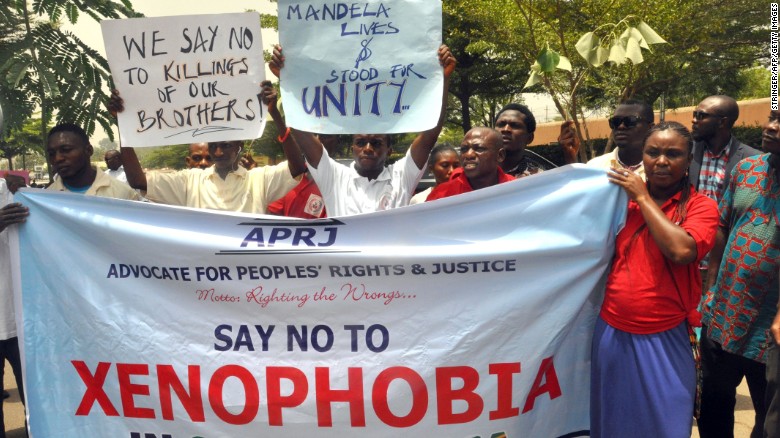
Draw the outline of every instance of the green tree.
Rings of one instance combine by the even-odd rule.
[[[584,116],[584,109],[611,109],[622,100],[636,98],[653,103],[663,94],[669,108],[694,104],[706,95],[720,93],[738,96],[746,81],[739,80],[737,73],[767,56],[766,19],[766,3],[759,0],[738,0],[727,2],[716,0],[649,0],[641,2],[626,0],[454,0],[445,2],[445,40],[455,52],[460,64],[456,74],[475,78],[484,88],[475,90],[467,97],[470,105],[489,105],[492,98],[502,103],[511,100],[512,86],[525,84],[530,69],[543,49],[548,47],[571,61],[571,71],[563,71],[548,80],[558,90],[576,90],[571,101],[560,100],[556,106],[561,117]],[[584,34],[606,23],[617,23],[625,17],[632,15],[645,22],[668,42],[661,47],[644,53],[644,62],[637,64],[630,62],[608,68],[594,69],[575,51],[575,45]],[[495,67],[490,60],[499,60],[497,70],[491,74],[490,67],[482,76],[470,68],[469,56],[480,54],[487,59],[476,60],[474,64]],[[449,91],[463,101],[466,95],[454,80]],[[534,92],[548,92],[541,82],[528,90]],[[490,79],[503,77],[510,71],[515,79],[501,79],[492,84]],[[471,126],[461,118],[457,121],[465,129]],[[586,124],[578,131],[586,138]],[[451,23],[460,23],[456,30]]]
[[[40,124],[40,120],[30,118],[20,127],[16,127],[7,135],[0,139],[0,158],[8,159],[9,170],[14,170],[14,158],[21,155],[38,153],[39,154],[44,154],[44,148],[39,136],[38,131]]]
[[[443,3],[443,39],[458,61],[458,65],[451,78],[450,93],[452,102],[449,106],[447,120],[450,125],[459,125],[464,134],[475,125],[493,126],[498,111],[505,103],[521,101],[519,94],[528,76],[527,68],[523,68],[523,62],[518,62],[517,53],[502,49],[501,39],[510,35],[502,35],[507,24],[513,18],[507,16],[506,11],[515,8],[513,0],[476,1],[472,0],[454,0]]]
[[[182,169],[186,167],[185,158],[189,152],[189,144],[178,145],[150,148],[136,148],[139,159],[143,167],[154,169],[166,168],[175,169]]]
[[[769,70],[762,66],[757,66],[740,71],[737,78],[742,84],[738,93],[734,98],[741,99],[752,99],[765,98],[769,97],[771,86],[771,74]]]
[[[60,20],[65,19],[74,24],[83,13],[96,20],[139,16],[132,8],[130,0],[113,1],[109,0],[32,0],[5,0],[0,7],[0,27],[6,31],[0,39],[0,89],[12,89],[14,92],[4,91],[1,96],[14,118],[10,121],[18,125],[19,121],[30,117],[34,108],[39,108],[41,113],[39,130],[41,142],[45,141],[47,127],[56,115],[57,121],[69,121],[80,125],[91,135],[98,123],[111,135],[112,120],[103,104],[108,98],[104,90],[104,84],[110,80],[107,61],[93,49],[71,33],[63,30],[59,25]]]

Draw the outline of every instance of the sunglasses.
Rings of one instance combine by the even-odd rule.
[[[614,116],[607,120],[611,129],[616,129],[622,124],[627,128],[631,128],[636,126],[642,119],[641,116]]]
[[[720,118],[725,117],[717,114],[708,113],[703,111],[697,110],[693,112],[693,118],[698,121],[699,121],[705,118],[712,117],[716,117]]]

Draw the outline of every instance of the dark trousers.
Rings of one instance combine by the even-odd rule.
[[[21,400],[24,402],[24,395],[20,354],[18,342],[18,337],[14,337],[9,339],[0,341],[0,394],[4,389],[4,369],[5,359],[11,365]],[[2,426],[2,430],[0,434],[0,438],[6,438],[3,409],[0,409],[0,426]]]
[[[764,438],[776,438],[780,437],[780,348],[773,342],[767,353],[768,357],[766,367],[766,378],[767,382],[766,393],[766,402],[767,409],[764,427]]]
[[[761,438],[763,434],[765,414],[766,368],[764,364],[744,357],[724,351],[719,344],[709,339],[706,335],[706,327],[702,327],[701,350],[703,381],[701,407],[701,414],[698,420],[699,433],[701,438],[734,438],[734,412],[736,401],[736,390],[744,377],[747,381],[748,386],[755,413],[755,425],[751,434],[751,438]]]

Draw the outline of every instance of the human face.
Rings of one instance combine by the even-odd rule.
[[[236,169],[239,156],[242,145],[241,141],[234,141],[230,142],[212,142],[208,143],[208,151],[214,163],[215,169],[218,171],[228,171]]]
[[[770,153],[776,156],[780,156],[780,111],[775,110],[770,112],[769,120],[763,125],[762,146],[764,152]]]
[[[641,117],[641,107],[637,105],[619,105],[615,111],[613,117],[619,119],[623,119],[638,120],[633,126],[626,126],[631,123],[621,122],[617,127],[612,129],[612,137],[615,144],[618,148],[629,150],[636,150],[637,154],[643,147],[645,137],[650,127],[649,122]]]
[[[525,120],[526,116],[518,110],[507,110],[500,115],[496,123],[496,129],[502,134],[503,146],[507,153],[513,155],[522,152],[529,143],[533,141],[533,133],[528,133]]]
[[[65,180],[75,177],[90,167],[90,158],[93,152],[92,146],[83,142],[75,133],[64,131],[54,133],[48,138],[46,150],[48,161],[54,172],[58,174]]]
[[[189,145],[189,155],[184,159],[188,168],[195,168],[206,169],[212,165],[212,160],[209,154],[209,147],[207,143],[194,143]]]
[[[388,155],[391,149],[388,143],[388,139],[387,135],[381,134],[358,134],[353,136],[353,142],[352,147],[356,171],[363,176],[370,176],[374,177],[381,173]]]
[[[706,141],[714,138],[725,119],[720,103],[717,99],[707,98],[700,103],[694,111],[692,119],[692,126],[691,133],[694,140],[701,141]]]
[[[646,175],[651,187],[662,190],[676,187],[685,176],[691,160],[691,154],[686,139],[672,130],[655,131],[646,141],[643,152],[643,162]]]
[[[436,156],[435,160],[431,166],[431,171],[435,179],[436,185],[440,184],[449,180],[453,170],[460,167],[460,161],[458,155],[454,152],[450,150],[444,150]]]
[[[107,166],[110,170],[116,170],[122,165],[121,156],[119,152],[115,150],[106,152],[104,159]]]
[[[502,141],[495,133],[488,129],[480,128],[474,128],[466,134],[460,146],[460,160],[464,173],[470,180],[490,177],[491,175],[496,174],[498,165],[503,158]]]

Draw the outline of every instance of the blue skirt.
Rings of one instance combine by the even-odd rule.
[[[599,317],[595,328],[592,347],[590,411],[591,427],[591,437],[615,438],[620,437],[677,438],[691,438],[694,402],[696,387],[696,373],[686,321],[668,331],[647,335],[632,334],[613,328]]]

